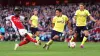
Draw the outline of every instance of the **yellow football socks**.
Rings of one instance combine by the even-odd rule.
[[[85,45],[84,44],[87,39],[88,38],[84,36],[83,40],[81,44],[81,45]]]
[[[53,43],[53,40],[50,40],[45,44],[50,45]]]

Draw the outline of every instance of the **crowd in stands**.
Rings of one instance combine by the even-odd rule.
[[[33,10],[38,10],[39,24],[38,28],[42,31],[41,32],[40,36],[42,40],[48,40],[50,37],[50,32],[52,28],[51,26],[51,22],[52,20],[55,15],[55,9],[57,8],[61,8],[63,12],[63,14],[67,15],[70,20],[72,21],[73,15],[74,17],[75,12],[78,8],[78,4],[69,4],[65,5],[53,5],[37,6],[21,6],[21,15],[25,17],[26,18],[21,20],[28,31],[30,32],[30,26],[28,22],[28,21],[33,14]],[[18,32],[17,34],[12,27],[10,22],[8,20],[7,22],[5,18],[10,15],[14,15],[14,8],[16,7],[11,7],[7,6],[5,7],[1,6],[0,9],[0,34],[3,35],[4,39],[3,37],[3,40],[8,41],[8,40],[12,41],[16,41],[20,39],[19,34],[18,36]],[[96,40],[100,41],[100,4],[86,4],[86,9],[89,10],[89,11],[93,17],[97,20],[99,21],[96,23],[95,23],[91,21],[87,18],[88,19],[87,22],[87,26],[89,30],[90,34],[89,39],[87,40],[92,41]],[[67,26],[65,31],[67,32],[68,30]],[[74,25],[73,28],[75,28]]]

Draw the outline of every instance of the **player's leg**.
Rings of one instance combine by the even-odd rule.
[[[47,51],[53,42],[53,40],[51,39],[42,47],[45,48]]]
[[[35,33],[34,31],[36,39],[36,40],[39,45],[41,45],[40,36],[39,38],[40,34],[40,30],[39,32],[38,28],[35,28]]]
[[[38,42],[33,38],[31,38],[33,37],[29,35],[27,31],[28,30],[22,29],[19,30],[20,35],[24,37],[30,41],[36,43]]]
[[[57,39],[57,38],[60,36],[56,35],[46,43],[43,47],[44,49],[45,47],[47,51],[52,44],[53,44],[53,40]]]
[[[82,42],[80,46],[82,49],[84,47],[84,43],[85,43],[87,39],[89,34],[88,30],[84,30],[83,34],[84,32],[84,36]]]
[[[35,37],[36,35],[36,40],[39,45],[41,45],[41,41],[39,35],[40,35],[40,31],[37,31]]]
[[[77,33],[73,33],[75,34],[73,35],[68,43],[68,47],[70,48],[70,43],[77,37]]]
[[[45,47],[47,51],[52,43],[53,45],[53,40],[58,38],[59,36],[58,37],[58,33],[59,32],[52,30],[51,34],[51,38],[43,47],[44,49]]]
[[[59,38],[58,34],[57,36],[56,34],[54,37],[49,40],[50,41],[45,44],[50,45],[54,42],[52,41],[55,40]]]
[[[35,43],[41,45],[40,38],[39,39],[40,31],[39,32],[38,28],[35,28],[31,27],[30,29],[32,34],[34,35],[34,38],[36,38],[37,43]]]
[[[20,46],[24,45],[30,42],[28,39],[24,38],[19,44],[15,44],[15,46],[14,50],[15,50]]]
[[[81,32],[80,27],[76,27],[75,32],[70,41],[68,42],[72,42],[73,41],[75,37],[79,37],[79,33]]]
[[[19,43],[19,47],[20,46],[24,45],[30,42],[28,39],[26,39],[22,41]]]
[[[76,36],[77,38],[77,33],[73,33],[75,34],[72,36],[70,41],[68,42],[72,42],[73,41]]]
[[[49,41],[42,47],[45,48],[48,46],[49,49],[49,46],[53,43],[53,39],[52,39],[55,35],[55,31],[53,29],[51,33],[51,39],[50,37]],[[46,48],[46,50],[47,50],[47,49]]]
[[[36,39],[32,38],[29,34],[26,33],[25,35],[26,39],[27,39],[32,42],[37,43]]]
[[[81,31],[80,27],[76,27],[75,32],[71,39],[68,43],[68,47],[70,47],[70,43],[76,38],[79,38],[80,36]]]

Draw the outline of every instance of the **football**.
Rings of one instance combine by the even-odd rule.
[[[70,42],[70,46],[71,48],[75,48],[76,44],[75,42]]]

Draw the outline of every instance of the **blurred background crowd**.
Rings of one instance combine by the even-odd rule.
[[[33,14],[33,10],[38,10],[39,24],[38,28],[39,28],[41,32],[40,37],[41,40],[47,41],[50,37],[50,32],[52,28],[51,25],[52,20],[55,15],[55,9],[57,8],[61,8],[63,12],[63,15],[64,13],[67,17],[68,15],[69,20],[72,21],[72,26],[74,30],[75,26],[75,23],[74,25],[72,19],[75,13],[75,12],[78,8],[78,4],[72,3],[69,4],[65,5],[64,4],[60,5],[48,5],[42,6],[44,5],[40,6],[23,6],[19,7],[21,8],[21,15],[25,17],[25,19],[21,19],[21,20],[23,23],[26,29],[30,32],[30,26],[29,22],[28,22],[30,18]],[[5,19],[7,16],[15,14],[14,13],[14,8],[16,7],[12,6],[13,7],[6,6],[4,7],[0,6],[0,35],[1,33],[0,37],[1,39],[1,35],[3,35],[3,39],[0,40],[3,41],[16,41],[20,40],[20,38],[18,34],[19,33],[16,33],[12,27],[11,23]],[[96,3],[98,4],[86,4],[86,9],[89,10],[89,11],[93,17],[97,20],[99,21],[96,23],[93,22],[87,18],[88,19],[87,22],[87,27],[90,33],[90,36],[88,38],[89,41],[100,41],[100,3]],[[65,31],[68,32],[68,29],[66,25]],[[69,38],[68,37],[67,34],[66,33],[65,39]]]

